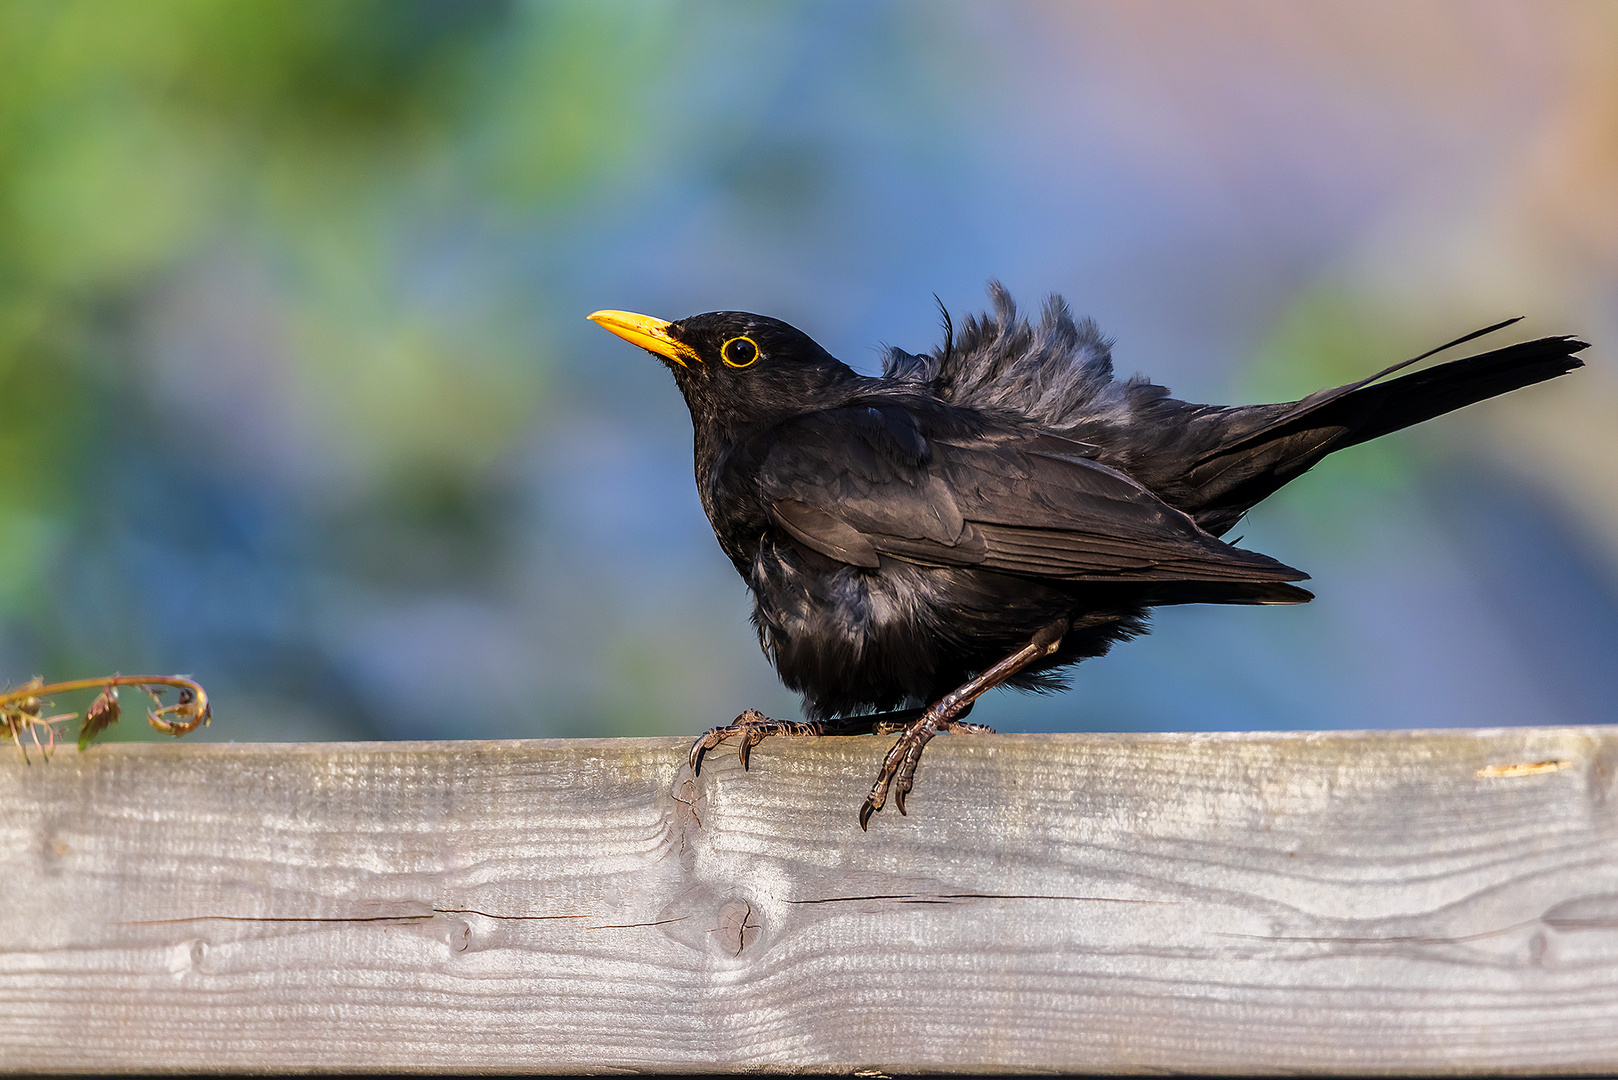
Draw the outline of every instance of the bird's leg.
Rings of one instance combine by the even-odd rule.
[[[1056,652],[1071,623],[1063,618],[1043,628],[1021,649],[995,664],[930,706],[906,728],[886,757],[875,781],[860,810],[859,818],[862,829],[866,828],[872,815],[884,806],[891,785],[895,803],[901,814],[905,813],[905,797],[912,788],[915,769],[925,745],[940,731],[983,732],[992,730],[983,725],[963,723],[960,718],[982,694],[1003,682],[1032,663]]]
[[[733,736],[741,736],[739,755],[744,768],[748,766],[751,749],[769,735],[805,736],[889,733],[905,730],[925,710],[914,708],[885,713],[840,717],[818,722],[800,722],[776,720],[750,708],[730,724],[713,727],[695,740],[688,759],[694,775],[699,774],[702,761],[707,752]],[[959,716],[970,710],[969,703]]]
[[[695,741],[690,750],[689,761],[694,776],[700,773],[701,762],[706,753],[732,736],[740,736],[739,756],[744,769],[748,767],[751,749],[767,737],[775,734],[804,736],[825,734],[825,724],[776,720],[753,709],[747,709],[730,724],[712,727]]]

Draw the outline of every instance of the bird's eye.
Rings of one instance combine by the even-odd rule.
[[[750,337],[740,336],[726,340],[721,350],[721,357],[727,365],[737,368],[743,368],[749,366],[759,358],[760,352],[755,342]]]

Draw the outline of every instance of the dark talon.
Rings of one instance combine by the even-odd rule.
[[[751,749],[772,733],[755,722],[746,726],[739,750],[739,755],[744,771],[749,768]],[[789,730],[789,722],[766,721],[763,722],[779,727],[783,731]]]
[[[700,775],[701,764],[707,751],[717,747],[730,737],[740,735],[739,758],[744,769],[749,768],[751,749],[772,734],[801,735],[819,735],[824,733],[825,725],[821,723],[804,723],[774,720],[752,708],[739,715],[733,723],[709,729],[694,742],[688,758],[694,776]]]
[[[744,769],[750,769],[751,750],[771,735],[824,735],[829,727],[839,734],[880,730],[897,723],[900,735],[887,754],[876,779],[859,812],[861,830],[868,830],[870,819],[886,805],[890,794],[900,814],[908,817],[907,798],[914,785],[914,773],[924,747],[938,731],[993,732],[988,726],[963,722],[956,718],[969,709],[973,695],[958,693],[947,697],[929,708],[879,716],[867,716],[812,723],[776,720],[750,709],[737,716],[732,724],[711,728],[694,741],[688,757],[694,778],[698,776],[706,753],[733,736],[739,736],[738,757]]]
[[[902,815],[907,816],[907,796],[913,790],[915,772],[925,746],[940,731],[971,733],[992,733],[994,729],[986,725],[967,723],[950,717],[950,710],[959,708],[959,701],[946,697],[907,725],[884,759],[876,780],[861,810],[862,829],[873,814],[882,808],[891,792],[895,806]]]
[[[700,775],[700,767],[706,752],[719,744],[726,737],[731,728],[726,727],[716,727],[710,729],[698,737],[693,744],[689,757],[689,761],[694,777]]]

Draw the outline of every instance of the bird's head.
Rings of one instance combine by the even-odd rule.
[[[673,374],[697,422],[710,421],[726,426],[745,426],[836,404],[838,397],[864,380],[805,334],[781,320],[743,312],[710,312],[671,322],[623,311],[603,310],[588,317],[620,337],[660,357]]]

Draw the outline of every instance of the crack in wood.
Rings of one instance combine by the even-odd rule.
[[[252,923],[279,923],[314,924],[430,921],[437,912],[436,908],[433,913],[409,915],[356,916],[348,917],[289,917],[221,915],[209,914],[150,920],[113,921],[107,924],[114,926],[145,926],[174,925],[202,921],[218,921]]]
[[[590,930],[651,927],[666,925],[683,921],[691,916],[681,916],[673,918],[646,922],[624,924],[607,924],[586,927],[583,929]]]

